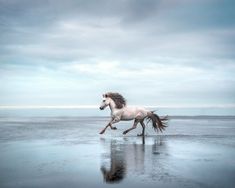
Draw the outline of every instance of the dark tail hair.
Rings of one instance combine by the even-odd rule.
[[[155,131],[159,131],[159,129],[161,133],[167,126],[168,117],[167,116],[163,117],[160,118],[158,115],[153,112],[155,111],[150,111],[152,112],[149,112],[147,118],[146,117],[147,121],[148,124],[150,120],[152,121],[152,125]]]

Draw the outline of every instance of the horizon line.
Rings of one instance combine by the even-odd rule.
[[[0,109],[94,109],[99,108],[99,105],[0,105]],[[147,108],[235,108],[235,104],[219,104],[215,105],[128,105],[131,107],[135,106],[139,106]]]

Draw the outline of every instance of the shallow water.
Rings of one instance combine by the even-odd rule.
[[[148,126],[145,139],[135,136],[142,130],[139,128],[134,130],[125,136],[121,135],[123,131],[131,126],[131,122],[122,122],[117,125],[118,130],[112,130],[108,129],[105,134],[100,136],[98,133],[107,122],[109,118],[95,117],[0,117],[0,187],[109,187],[204,187],[235,187],[235,118],[212,118],[190,118],[176,117],[170,120],[169,125],[165,132],[156,134],[150,126]]]

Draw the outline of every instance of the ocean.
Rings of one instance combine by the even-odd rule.
[[[108,129],[103,136],[98,133],[109,121],[108,113],[100,115],[94,114],[89,109],[83,114],[69,110],[65,113],[50,109],[38,112],[30,110],[20,111],[1,112],[0,121],[0,188],[55,187],[88,187],[136,187],[214,187],[233,188],[235,184],[235,116],[192,115],[185,116],[170,115],[167,129],[163,133],[155,132],[149,123],[145,138],[136,136],[141,130],[140,126],[126,135],[121,134],[124,130],[132,126],[132,121],[116,123],[117,130]]]

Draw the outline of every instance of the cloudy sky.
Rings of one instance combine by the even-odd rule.
[[[205,105],[212,106],[229,106],[235,104],[235,4],[233,0],[108,0],[19,0],[0,0],[0,105],[96,105],[100,103],[102,93],[109,91],[117,91],[123,94],[128,100],[129,104],[135,104],[157,106],[195,106]]]

